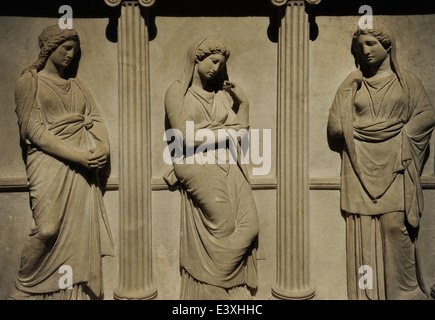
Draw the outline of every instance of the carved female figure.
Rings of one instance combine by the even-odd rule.
[[[358,70],[351,73],[339,87],[329,113],[328,130],[329,137],[345,139],[342,155],[341,190],[341,207],[346,216],[347,235],[348,295],[350,299],[426,299],[427,295],[422,282],[416,248],[419,220],[423,210],[423,200],[420,178],[430,138],[435,122],[435,114],[424,88],[417,76],[410,72],[401,68],[396,59],[396,43],[393,33],[384,26],[375,23],[372,29],[357,29],[352,38],[352,49]],[[362,284],[361,277],[369,270],[366,281]]]
[[[36,62],[24,71],[16,84],[15,97],[19,128],[26,155],[26,166],[33,218],[32,227],[22,254],[21,264],[10,299],[79,299],[98,298],[102,296],[101,257],[105,254],[112,254],[112,241],[100,187],[100,174],[103,178],[109,155],[108,133],[91,94],[85,85],[76,75],[80,54],[80,41],[77,32],[72,29],[60,29],[57,24],[45,28],[39,37],[40,54]]]
[[[256,255],[257,235],[259,230],[257,212],[246,170],[239,160],[233,164],[229,161],[227,150],[231,137],[218,136],[218,130],[234,129],[235,131],[249,128],[249,102],[240,87],[228,80],[226,63],[230,53],[221,40],[208,36],[192,44],[188,52],[184,79],[173,82],[166,92],[165,107],[169,126],[182,132],[185,151],[187,141],[193,141],[195,149],[204,142],[194,141],[186,131],[186,123],[191,120],[194,124],[194,133],[207,128],[215,138],[211,148],[203,154],[214,152],[215,161],[198,161],[194,154],[190,155],[184,151],[182,163],[174,162],[173,169],[164,177],[169,185],[179,184],[182,198],[181,211],[181,230],[180,263],[182,280],[181,299],[247,299],[251,297],[249,290],[257,288]],[[219,156],[222,160],[222,152],[226,154],[226,161],[217,161]]]

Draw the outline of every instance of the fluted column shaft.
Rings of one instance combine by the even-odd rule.
[[[118,25],[119,109],[119,146],[120,168],[119,188],[120,202],[119,281],[114,293],[115,299],[152,299],[157,295],[157,291],[153,284],[152,255],[151,196],[151,155],[149,61],[149,46],[148,31],[141,14],[139,5],[145,1],[112,1],[108,0],[105,2],[112,6],[121,4],[121,13]]]
[[[308,50],[309,32],[308,17],[305,11],[305,1],[272,1],[275,5],[279,5],[282,12],[282,18],[279,32],[278,55],[278,157],[277,218],[277,264],[276,283],[272,290],[273,296],[280,299],[308,299],[314,297],[314,286],[310,283],[309,240],[309,150],[308,144],[309,134],[308,86]]]

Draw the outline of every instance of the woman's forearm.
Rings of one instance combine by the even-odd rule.
[[[81,165],[88,168],[88,152],[80,152],[68,146],[62,142],[48,131],[41,134],[41,136],[38,142],[38,146],[42,149],[42,151],[54,157],[73,162]]]
[[[242,123],[240,124],[248,125],[249,123],[249,102],[242,102],[239,106],[239,107],[238,111],[236,115],[235,122]]]
[[[212,128],[197,129],[189,130],[183,134],[183,138],[184,144],[192,146],[197,147],[201,145],[204,146],[210,143],[210,146],[214,146],[216,144],[223,142],[228,141],[229,137],[225,128],[226,127],[216,128],[210,129]]]

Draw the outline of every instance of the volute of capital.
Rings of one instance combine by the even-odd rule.
[[[156,0],[138,0],[138,1],[140,4],[141,5],[144,7],[151,7],[153,4],[154,6],[154,4]]]
[[[124,0],[104,0],[107,5],[111,7],[116,7],[120,5]],[[137,0],[137,1],[141,6],[146,7],[150,7],[154,4],[156,0]]]
[[[276,6],[281,6],[285,5],[289,2],[294,1],[302,1],[300,0],[271,0],[272,4]],[[307,3],[313,5],[317,5],[323,0],[303,0]]]
[[[282,6],[286,4],[289,0],[271,0],[272,4],[276,6]]]
[[[317,5],[321,3],[320,2],[323,0],[305,0],[306,2],[313,5]]]
[[[122,0],[104,0],[106,4],[107,5],[111,7],[115,7],[121,4]]]

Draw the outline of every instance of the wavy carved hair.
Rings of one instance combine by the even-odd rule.
[[[22,73],[32,70],[40,71],[44,68],[51,54],[63,43],[70,40],[75,41],[77,44],[79,49],[68,68],[65,69],[65,75],[69,77],[75,77],[77,73],[79,63],[81,55],[80,44],[80,39],[78,34],[76,30],[72,29],[61,29],[58,24],[56,24],[47,27],[42,31],[38,38],[39,48],[40,46],[40,52],[37,60],[31,65],[25,69]]]

